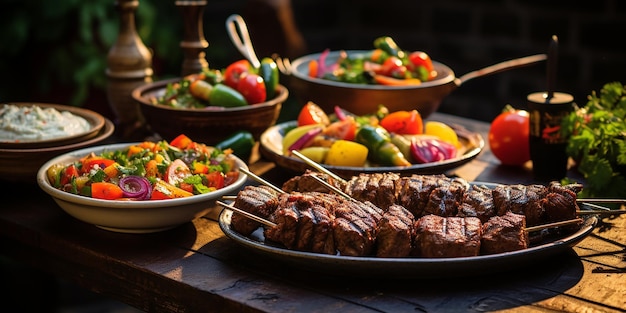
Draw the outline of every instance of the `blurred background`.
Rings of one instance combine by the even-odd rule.
[[[327,49],[371,49],[373,40],[379,36],[391,36],[404,50],[423,50],[434,60],[446,64],[454,70],[457,77],[477,69],[510,59],[540,53],[546,53],[552,34],[559,37],[559,56],[556,89],[573,94],[577,103],[585,104],[587,95],[609,81],[626,81],[626,51],[623,47],[623,32],[626,27],[626,2],[615,0],[586,1],[492,0],[461,1],[457,0],[423,1],[396,0],[378,1],[367,0],[357,1],[300,0],[291,2],[282,0],[209,0],[203,14],[203,31],[209,45],[205,52],[210,68],[219,69],[242,57],[232,44],[226,32],[225,21],[230,14],[239,13],[247,22],[258,57],[276,54],[293,58]],[[4,0],[0,16],[0,69],[3,73],[0,88],[0,101],[35,101],[67,104],[94,108],[111,118],[104,90],[106,82],[105,69],[108,50],[116,40],[119,27],[119,15],[114,0],[70,0],[46,1]],[[491,121],[506,104],[525,109],[525,95],[546,89],[545,62],[535,65],[468,81],[443,100],[440,111]],[[181,72],[182,54],[179,44],[183,33],[182,13],[173,1],[141,0],[136,15],[136,27],[140,37],[153,53],[154,80],[176,77]],[[299,103],[287,105],[281,119],[289,119]]]
[[[373,40],[380,36],[391,36],[405,50],[423,50],[434,60],[446,64],[454,70],[457,76],[509,59],[547,52],[551,35],[559,37],[559,56],[556,89],[574,95],[575,101],[582,105],[590,93],[613,81],[626,82],[626,51],[623,44],[626,25],[626,1],[610,0],[589,1],[537,0],[454,0],[420,1],[411,0],[361,1],[300,0],[291,2],[280,0],[208,0],[203,15],[203,30],[207,41],[206,58],[211,68],[220,69],[243,57],[232,44],[226,32],[225,19],[233,13],[241,14],[247,22],[258,57],[276,54],[293,59],[308,53],[316,53],[327,49],[372,49]],[[106,98],[106,55],[118,36],[119,16],[114,0],[59,0],[55,1],[3,0],[0,12],[0,101],[58,103],[91,108],[114,120]],[[443,100],[440,111],[490,122],[507,103],[517,108],[526,108],[526,94],[546,89],[546,64],[535,65],[468,81]],[[182,15],[174,0],[141,0],[136,15],[136,29],[143,42],[153,52],[154,81],[179,76],[183,59],[180,47],[183,31]],[[61,312],[129,312],[133,310],[119,303],[103,300],[72,285],[18,265],[5,273],[33,278],[24,282],[24,290],[30,297],[48,295],[48,304],[57,302]],[[292,101],[283,106],[282,120],[293,119],[301,104]],[[12,300],[37,305],[17,297]]]

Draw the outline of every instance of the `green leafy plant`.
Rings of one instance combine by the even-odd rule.
[[[599,197],[626,198],[626,86],[619,82],[611,82],[604,85],[598,94],[594,91],[589,95],[587,104],[583,107],[577,108],[563,120],[562,128],[563,134],[568,137],[567,154],[577,162],[577,169],[584,177],[586,181],[584,189],[581,193],[580,197]],[[566,179],[567,183],[571,179]]]

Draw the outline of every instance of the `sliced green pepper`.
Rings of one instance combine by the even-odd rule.
[[[392,143],[388,132],[383,128],[379,126],[368,125],[364,125],[356,132],[355,141],[366,146],[369,150],[368,157],[371,161],[375,162],[383,166],[409,166],[411,164],[404,156],[397,146]]]
[[[266,88],[266,98],[268,101],[272,99],[276,96],[276,90],[278,85],[279,79],[279,73],[277,65],[273,59],[266,57],[261,60],[261,66],[259,70],[259,74],[264,80]]]
[[[362,125],[357,132],[355,136],[355,141],[366,146],[370,151],[377,151],[382,144],[390,139],[388,132],[384,128],[371,125]]]
[[[234,89],[224,84],[215,84],[209,94],[209,101],[212,106],[229,107],[235,107],[244,106],[248,105],[247,101],[241,93]]]
[[[250,132],[246,131],[238,131],[228,137],[222,141],[216,144],[215,147],[221,150],[228,149],[228,148],[232,149],[234,154],[243,160],[248,161],[251,155],[252,150],[255,144],[255,140],[253,136]]]

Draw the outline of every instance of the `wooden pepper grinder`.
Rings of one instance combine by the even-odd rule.
[[[208,63],[205,58],[205,54],[204,49],[208,48],[208,43],[205,39],[203,31],[203,14],[207,1],[176,1],[175,4],[182,9],[184,28],[183,40],[180,44],[183,51],[184,57],[181,69],[181,76],[200,73],[203,69],[208,69]]]
[[[116,132],[121,137],[127,139],[141,139],[144,134],[145,123],[138,104],[131,96],[131,92],[136,88],[147,83],[151,83],[153,74],[152,63],[152,55],[136,32],[135,19],[135,12],[139,5],[139,0],[117,0],[115,4],[120,12],[120,28],[116,43],[110,48],[107,58],[107,66],[106,73],[108,81],[107,86],[107,94],[109,103],[116,116]]]

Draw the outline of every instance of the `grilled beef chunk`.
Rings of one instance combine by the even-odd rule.
[[[344,201],[329,194],[322,194],[314,193],[299,193],[283,194],[279,195],[279,201],[278,208],[270,218],[278,226],[271,228],[267,228],[264,232],[266,239],[281,243],[287,248],[292,249],[321,253],[334,254],[335,250],[332,237],[332,227],[334,218],[333,214],[329,211],[328,207],[333,207],[338,205],[338,201]]]
[[[464,194],[458,209],[457,216],[462,217],[471,217],[469,216],[478,217],[483,224],[491,217],[496,215],[496,211],[493,202],[492,191],[490,188],[483,185],[472,185]]]
[[[422,217],[417,220],[414,225],[416,234],[414,243],[415,247],[413,254],[421,257],[436,258],[467,257],[480,255],[480,244],[482,232],[480,220],[476,217],[443,217],[431,214]]]
[[[382,210],[368,202],[362,202],[345,200],[336,207],[335,212],[335,218],[333,228],[333,234],[336,248],[340,255],[355,256],[362,256],[369,255],[373,252],[375,241],[377,234],[378,222],[382,217]]]
[[[576,212],[580,209],[576,201],[577,197],[576,193],[571,189],[566,186],[562,186],[558,183],[554,184],[550,184],[546,196],[540,201],[545,211],[546,222],[552,222],[573,219],[577,217]]]
[[[346,184],[341,181],[337,181],[330,177],[329,175],[309,170],[307,170],[301,176],[297,176],[293,177],[285,182],[281,187],[281,189],[287,192],[328,192],[327,188],[319,182],[310,176],[315,176],[325,181],[341,190],[344,190]]]
[[[540,200],[545,196],[546,187],[542,185],[499,185],[492,191],[493,200],[497,211],[497,215],[504,215],[508,211],[526,216],[526,221],[527,225],[532,226],[543,224],[545,212]]]
[[[233,206],[237,208],[245,211],[265,219],[268,219],[277,207],[278,203],[278,196],[275,190],[266,186],[247,186],[240,190],[234,202]],[[231,225],[232,229],[243,235],[248,236],[255,230],[261,226],[261,224],[242,215],[235,212],[233,212],[231,219]]]
[[[290,201],[290,194],[279,194],[279,206],[271,216],[270,219],[277,226],[265,228],[264,235],[267,240],[282,243],[287,249],[293,249],[296,247],[298,232],[298,225],[300,220],[301,214],[293,201]]]
[[[492,216],[487,222],[482,225],[481,254],[495,254],[525,249],[528,247],[529,239],[528,234],[525,230],[526,226],[526,220],[524,215],[508,212],[501,216]]]
[[[413,228],[414,218],[413,214],[403,207],[399,205],[391,205],[383,215],[379,223],[376,241],[377,248],[376,253],[376,257],[408,257],[412,250],[412,245],[414,233]]]
[[[468,182],[461,178],[453,178],[451,179],[446,177],[444,178],[438,179],[438,186],[431,191],[423,214],[433,214],[446,217],[456,215],[459,204],[462,200],[463,196],[470,186]]]
[[[345,188],[345,192],[355,199],[365,202],[368,201],[382,209],[385,210],[390,206],[396,203],[396,197],[395,182],[401,177],[397,174],[393,173],[375,173],[373,174],[361,174],[358,176],[352,178],[347,184]]]

